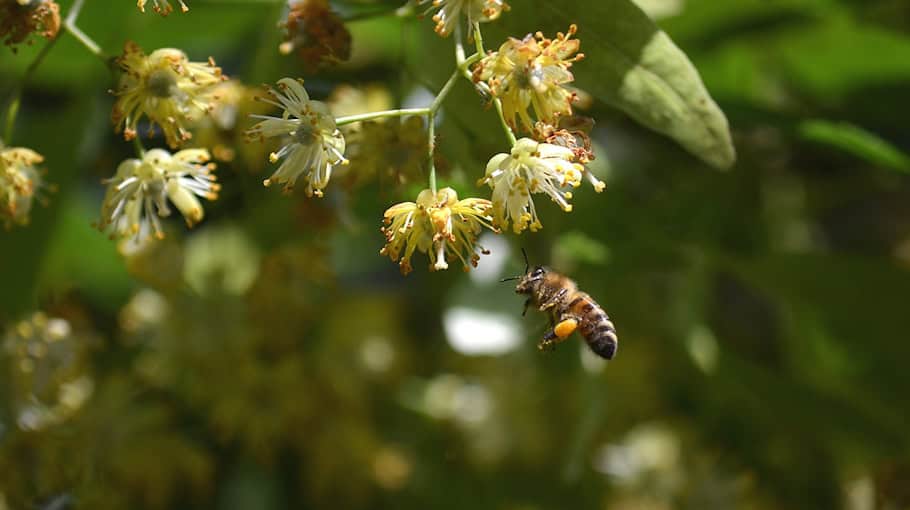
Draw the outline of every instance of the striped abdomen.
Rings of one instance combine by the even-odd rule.
[[[563,313],[580,318],[578,331],[595,353],[608,360],[614,358],[618,345],[618,339],[614,325],[603,310],[587,293],[577,292],[572,298]]]

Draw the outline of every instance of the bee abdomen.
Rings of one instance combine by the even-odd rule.
[[[569,303],[568,310],[582,319],[579,328],[579,332],[594,352],[605,359],[613,359],[618,346],[618,337],[614,325],[602,308],[587,294],[580,294]]]

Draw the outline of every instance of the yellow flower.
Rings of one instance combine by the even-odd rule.
[[[384,214],[384,225],[381,229],[387,241],[380,254],[389,256],[392,261],[398,261],[402,274],[407,274],[412,271],[410,259],[415,251],[426,252],[430,260],[430,271],[448,269],[446,254],[459,258],[466,271],[477,265],[478,257],[476,242],[483,226],[495,231],[490,214],[492,206],[489,200],[474,198],[458,200],[457,194],[452,188],[443,188],[434,195],[430,189],[421,190],[416,202],[404,202],[390,207]],[[482,248],[480,253],[486,253]]]
[[[59,30],[61,23],[58,4],[49,0],[0,0],[0,39],[3,39],[5,44],[16,51],[15,45],[26,41],[31,34],[35,33],[47,39],[55,38]]]
[[[16,225],[24,225],[28,223],[31,208],[38,191],[42,186],[41,173],[35,166],[43,161],[43,156],[27,148],[0,148],[0,216],[6,228]]]
[[[164,236],[159,218],[170,215],[167,198],[173,203],[184,217],[188,226],[192,227],[203,218],[204,212],[197,196],[212,200],[216,199],[220,186],[215,182],[216,178],[211,172],[215,165],[208,163],[210,157],[208,151],[203,149],[188,149],[172,154],[162,149],[154,149],[147,152],[142,159],[128,159],[120,164],[114,177],[104,181],[108,187],[102,207],[99,229],[110,232],[113,237],[131,237],[134,242],[141,243],[152,234],[160,239]]]
[[[463,13],[467,18],[469,25],[475,22],[485,22],[497,19],[503,11],[509,9],[508,5],[502,0],[420,0],[419,4],[431,3],[430,9],[439,9],[432,19],[436,23],[435,30],[438,34],[444,37],[448,36],[460,22],[460,18]]]
[[[144,116],[161,127],[169,146],[175,148],[192,137],[185,127],[200,115],[209,112],[217,98],[213,88],[225,79],[211,58],[206,63],[190,62],[183,51],[170,48],[158,49],[147,56],[138,45],[130,41],[126,43],[123,55],[116,60],[123,72],[117,89],[113,93],[118,96],[111,117],[117,131],[123,130],[125,140],[136,138],[138,121]],[[154,132],[150,125],[149,132]]]
[[[541,33],[529,34],[523,39],[509,38],[499,49],[483,58],[473,70],[474,82],[486,82],[492,94],[501,99],[505,118],[513,128],[517,128],[515,118],[518,117],[525,130],[531,132],[535,126],[527,109],[532,108],[537,119],[556,126],[559,115],[570,115],[575,94],[566,89],[564,85],[573,81],[575,76],[568,70],[574,62],[584,58],[582,54],[573,55],[578,51],[580,43],[577,39],[571,39],[577,30],[577,26],[571,25],[567,34],[558,33],[555,40],[544,38]]]
[[[310,99],[301,81],[285,78],[278,81],[279,90],[270,89],[269,93],[278,101],[262,100],[283,109],[281,117],[255,115],[251,117],[264,119],[247,132],[248,137],[261,140],[272,137],[286,137],[288,142],[276,152],[271,153],[269,158],[272,164],[285,157],[283,162],[270,178],[264,181],[265,187],[277,182],[285,185],[285,191],[291,191],[299,177],[304,176],[307,195],[321,197],[330,177],[334,166],[349,163],[344,157],[345,141],[325,103]]]
[[[152,0],[153,6],[153,10],[157,13],[163,16],[166,16],[173,11],[173,8],[168,0]],[[145,13],[145,6],[148,0],[137,0],[137,6],[141,12]],[[177,0],[180,6],[181,12],[187,12],[189,9],[183,0]]]
[[[510,154],[501,153],[494,156],[487,165],[485,177],[478,184],[487,184],[492,188],[493,226],[507,229],[511,221],[514,233],[520,233],[527,228],[534,232],[542,227],[537,214],[531,195],[535,193],[545,193],[565,211],[570,212],[573,208],[568,202],[573,196],[566,188],[579,186],[584,172],[584,167],[574,161],[574,155],[571,149],[539,142],[523,137],[513,147]]]
[[[534,137],[538,141],[567,148],[573,152],[576,161],[584,165],[595,159],[589,134],[593,127],[593,119],[579,116],[561,117],[559,127],[553,126],[540,121],[535,124]],[[585,177],[599,194],[607,186],[595,176],[586,166],[584,172]]]
[[[279,47],[279,51],[285,55],[296,52],[302,60],[308,72],[314,72],[325,65],[347,61],[351,54],[351,35],[341,18],[331,10],[327,0],[297,0],[289,3],[289,11],[286,19],[282,24],[286,30],[285,40]]]

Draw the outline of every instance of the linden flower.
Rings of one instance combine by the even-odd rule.
[[[28,223],[30,211],[38,190],[42,187],[40,171],[34,166],[43,162],[43,156],[27,148],[0,148],[0,216],[6,228],[16,225],[24,225]]]
[[[172,155],[164,149],[154,149],[147,152],[142,159],[128,159],[120,164],[114,177],[104,181],[108,187],[102,207],[99,229],[109,231],[113,237],[131,237],[138,242],[144,241],[151,234],[160,239],[164,236],[159,218],[170,215],[167,198],[173,203],[184,217],[188,226],[192,227],[203,218],[204,212],[197,196],[212,200],[216,199],[220,188],[212,172],[214,165],[208,162],[210,158],[208,151],[203,149],[189,149],[180,151]]]
[[[286,19],[282,24],[286,30],[285,40],[279,47],[279,51],[285,55],[295,52],[299,55],[309,72],[314,72],[325,65],[349,60],[351,53],[351,35],[341,18],[331,10],[327,0],[296,0],[289,3],[289,11]]]
[[[436,24],[435,31],[440,35],[444,37],[448,36],[459,22],[462,12],[467,17],[469,25],[475,22],[487,22],[497,19],[504,10],[508,10],[509,6],[503,0],[420,0],[420,4],[431,3],[430,9],[438,8],[437,12],[432,18]]]
[[[572,114],[571,105],[576,95],[563,87],[575,79],[569,69],[573,62],[583,59],[583,54],[572,55],[578,51],[580,44],[577,39],[571,39],[577,30],[576,25],[571,25],[567,34],[558,33],[555,41],[544,37],[540,32],[533,35],[529,34],[522,40],[510,38],[500,48],[498,52],[492,52],[481,60],[472,73],[475,82],[485,81],[492,94],[501,99],[506,120],[515,129],[517,116],[526,130],[530,132],[535,126],[527,109],[532,108],[537,119],[556,125],[558,116]]]
[[[483,226],[495,231],[490,213],[493,206],[489,200],[474,198],[458,200],[457,194],[452,188],[443,188],[434,195],[431,190],[425,189],[419,194],[416,202],[406,202],[394,205],[384,213],[385,226],[381,228],[387,242],[379,253],[388,256],[393,261],[399,261],[400,271],[406,275],[412,271],[410,259],[415,250],[427,253],[430,260],[430,271],[448,269],[446,254],[459,258],[467,272],[471,266],[476,267],[479,257],[475,244]],[[481,248],[481,253],[489,253]]]
[[[153,10],[157,13],[163,16],[166,16],[173,11],[173,8],[168,0],[152,0],[153,6]],[[145,6],[148,0],[137,0],[137,6],[141,12],[145,13]],[[189,9],[183,0],[177,0],[180,6],[181,12],[187,12]]]
[[[26,41],[31,34],[35,33],[49,40],[55,38],[60,28],[61,22],[59,11],[59,5],[49,0],[0,0],[0,39],[3,39],[5,44],[16,51],[15,45]]]
[[[544,143],[565,147],[572,151],[576,162],[586,165],[595,159],[591,139],[589,134],[593,127],[593,119],[579,116],[560,117],[560,124],[558,128],[542,122],[536,123],[534,131],[534,138]],[[599,180],[586,166],[584,172],[585,177],[599,194],[606,188],[605,183]]]
[[[147,56],[135,42],[128,41],[125,46],[124,54],[116,60],[123,72],[117,90],[112,92],[119,97],[114,106],[111,117],[117,131],[123,130],[125,140],[136,138],[138,123],[144,114],[150,121],[160,125],[168,144],[173,149],[192,137],[185,127],[200,115],[211,111],[218,96],[213,92],[216,85],[226,79],[211,58],[206,63],[190,62],[183,51],[170,48],[158,49]],[[153,132],[150,125],[149,134]]]
[[[323,189],[327,186],[334,166],[348,164],[348,160],[344,158],[345,141],[325,103],[310,100],[302,82],[284,77],[277,83],[280,90],[270,89],[269,93],[278,101],[262,100],[284,109],[281,118],[256,114],[251,117],[264,119],[247,132],[249,138],[289,137],[288,142],[268,158],[273,164],[282,158],[286,158],[272,176],[263,182],[266,187],[276,182],[284,185],[285,192],[292,190],[298,178],[303,176],[306,182],[306,196],[323,196]]]
[[[487,165],[485,177],[478,184],[489,184],[492,189],[493,225],[499,228],[508,228],[511,221],[514,233],[519,233],[528,227],[532,232],[542,228],[531,195],[535,193],[545,193],[565,211],[570,212],[573,208],[568,202],[572,197],[571,191],[563,191],[568,187],[578,187],[585,170],[581,164],[574,162],[574,152],[568,148],[539,142],[523,137],[513,147],[510,154],[501,153],[494,156]]]

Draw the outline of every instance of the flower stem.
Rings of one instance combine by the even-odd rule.
[[[506,136],[512,146],[514,146],[516,142],[516,136],[506,120],[503,113],[502,101],[497,97],[493,96],[492,101],[496,110]],[[481,56],[485,55],[485,50],[483,44],[482,36],[479,23],[474,21],[473,26],[473,36],[477,53],[476,54]]]
[[[74,0],[72,5],[65,18],[62,27],[69,33],[87,49],[93,54],[106,62],[110,59],[104,54],[99,45],[80,29],[76,25],[76,21],[86,0]]]
[[[506,121],[503,112],[501,99],[497,98],[493,98],[493,103],[496,109],[500,122],[509,141],[511,146],[515,145],[517,141],[513,131]]]
[[[461,73],[460,69],[456,69],[452,74],[434,99],[429,108],[428,119],[428,150],[429,182],[430,188],[434,195],[436,194],[436,181],[434,156],[435,148],[435,115],[445,99],[451,91]]]
[[[21,103],[21,97],[25,86],[40,64],[56,43],[58,38],[56,37],[48,41],[35,58],[26,69],[24,74],[18,85],[13,90],[6,115],[6,123],[4,137],[7,144],[11,143],[15,122]]]
[[[83,32],[73,23],[66,21],[63,25],[68,33],[69,33],[83,45],[87,49],[93,54],[106,62],[108,61],[108,57],[104,54],[99,45],[92,40],[88,35]]]
[[[474,63],[481,59],[484,55],[481,53],[477,52],[468,57],[464,57],[466,53],[462,41],[461,24],[456,25],[454,37],[455,41],[455,50],[456,62],[461,73],[468,80],[473,81],[469,68]]]
[[[483,56],[486,52],[484,48],[483,43],[482,35],[479,22],[474,22],[472,26],[473,29],[472,34],[474,40],[476,51]]]
[[[145,155],[146,151],[138,135],[133,139],[133,144],[136,150],[139,159],[142,159]]]
[[[336,119],[336,125],[340,126],[357,122],[381,118],[399,117],[413,115],[429,115],[429,108],[410,108],[408,109],[399,109],[379,111],[340,117]]]
[[[444,100],[451,90],[461,73],[460,70],[456,69],[446,82],[443,87],[434,99],[429,108],[431,114],[436,113]]]
[[[435,110],[431,110],[427,117],[428,125],[428,148],[429,186],[434,198],[437,192],[436,181],[436,172],[434,159],[435,145]]]

